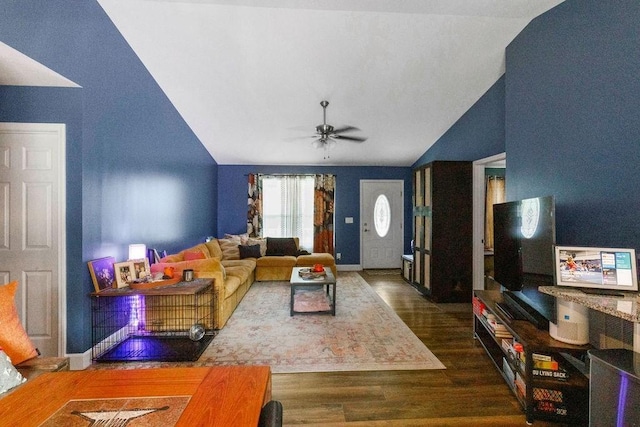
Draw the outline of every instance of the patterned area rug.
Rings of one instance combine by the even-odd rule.
[[[290,287],[287,282],[258,282],[254,283],[228,322],[201,357],[199,361],[209,364],[270,364],[273,373],[382,370],[429,369],[444,369],[444,366],[361,277],[356,272],[341,272],[338,277],[336,315],[296,315],[291,317],[289,313]]]
[[[288,282],[257,282],[253,284],[227,323],[196,362],[184,362],[102,363],[94,364],[88,369],[129,369],[149,367],[184,366],[245,365],[269,365],[273,373],[395,370],[445,369],[445,367],[402,321],[396,314],[356,272],[341,272],[338,277],[337,290],[336,317],[325,314],[306,314],[290,316],[290,286]],[[302,302],[311,310],[322,307],[326,300],[322,292],[314,294],[310,292]]]

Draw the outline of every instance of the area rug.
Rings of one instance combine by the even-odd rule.
[[[286,282],[255,282],[251,287],[228,321],[196,362],[150,362],[94,363],[88,369],[128,369],[179,366],[257,365],[270,365],[272,373],[446,369],[434,355],[415,335],[357,272],[340,272],[337,281],[336,315],[324,314],[303,314],[290,316],[290,284]],[[326,296],[321,288],[319,292],[303,293],[299,309],[315,310],[326,308]]]
[[[356,272],[341,272],[338,277],[337,290],[336,316],[321,314],[309,314],[290,316],[290,286],[288,282],[257,282],[253,284],[227,323],[197,362],[207,365],[270,365],[273,373],[348,371],[384,370],[446,369],[445,367],[362,278]]]

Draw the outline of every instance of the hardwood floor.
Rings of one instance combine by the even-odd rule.
[[[365,426],[510,426],[526,425],[524,414],[519,404],[481,346],[473,339],[472,312],[471,304],[435,304],[424,298],[398,275],[371,275],[361,271],[362,276],[438,358],[446,366],[447,370],[351,372],[321,373],[272,374],[273,399],[281,401],[284,406],[284,425]],[[535,426],[549,426],[558,424],[535,422]]]

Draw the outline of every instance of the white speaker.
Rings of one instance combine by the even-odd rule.
[[[556,299],[557,313],[557,324],[549,322],[549,334],[555,339],[566,343],[580,345],[589,343],[589,327],[588,308],[584,305],[558,298]]]

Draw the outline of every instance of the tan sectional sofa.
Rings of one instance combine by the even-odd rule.
[[[193,269],[196,278],[214,278],[214,296],[215,302],[213,327],[218,330],[223,327],[254,281],[289,281],[293,266],[311,266],[318,263],[331,268],[335,276],[337,272],[334,257],[330,254],[323,253],[303,254],[295,256],[289,255],[266,255],[264,246],[261,251],[265,256],[241,258],[238,242],[231,239],[214,239],[165,257],[151,266],[152,273],[162,272],[166,266],[174,267],[174,275],[181,275],[185,269]],[[294,238],[295,244],[298,245],[298,239]]]

